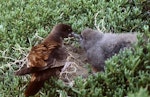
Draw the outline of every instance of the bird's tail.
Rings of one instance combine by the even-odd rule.
[[[59,66],[61,67],[56,67],[50,68],[46,70],[37,72],[33,74],[32,75],[31,79],[28,85],[26,90],[25,91],[25,96],[27,97],[35,95],[43,86],[45,81],[52,77],[58,77],[58,76],[60,72],[63,67],[64,66]]]
[[[25,97],[33,96],[34,95],[43,87],[44,83],[44,81],[30,81],[24,93],[25,95]]]

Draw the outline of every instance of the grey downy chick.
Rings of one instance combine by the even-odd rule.
[[[118,34],[112,33],[104,33],[97,31],[99,30],[95,30],[88,28],[87,28],[81,32],[81,36],[80,43],[81,47],[86,51],[87,59],[89,63],[90,64],[91,64],[94,71],[94,72],[103,71],[104,71],[105,61],[106,60],[116,54],[120,52],[119,51],[123,49],[123,48],[127,48],[133,46],[131,45],[137,41],[137,33],[122,33]]]

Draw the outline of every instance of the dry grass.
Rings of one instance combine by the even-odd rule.
[[[69,54],[69,55],[66,62],[65,63],[64,67],[61,72],[60,74],[60,78],[66,83],[64,84],[67,84],[71,86],[73,85],[74,81],[75,78],[79,76],[83,77],[87,77],[88,75],[88,70],[83,66],[85,65],[84,54],[76,53],[72,51],[68,50]],[[82,57],[82,58],[80,57],[81,55]],[[72,48],[71,46],[70,48]]]

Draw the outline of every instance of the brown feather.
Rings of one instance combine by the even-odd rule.
[[[72,29],[70,26],[63,24],[59,24],[55,26],[54,27],[49,35],[45,38],[43,42],[33,47],[32,48],[27,58],[28,58],[28,62],[26,67],[21,68],[21,69],[14,74],[19,75],[31,74],[31,79],[27,88],[25,91],[25,96],[27,97],[33,95],[34,95],[41,89],[44,84],[45,81],[52,77],[57,77],[58,74],[63,66],[63,65],[57,67],[53,66],[59,64],[57,63],[63,64],[67,57],[67,53],[63,46],[62,45],[63,38],[67,38],[71,33],[72,35]],[[63,63],[61,63],[62,60]],[[57,62],[58,60],[59,62]]]
[[[44,61],[47,60],[53,51],[54,50],[59,47],[61,47],[61,44],[56,42],[50,41],[52,42],[46,43],[48,42],[44,42],[40,44],[38,44],[38,45],[33,47],[30,52],[28,58],[28,59],[30,63],[28,64],[30,68],[31,67],[43,67],[49,65]]]
[[[39,72],[32,74],[31,80],[30,81],[25,91],[25,96],[28,97],[36,94],[43,86],[45,81],[52,77],[56,77],[60,74],[59,73],[63,67],[64,66],[60,66],[60,67],[49,68],[49,69]]]
[[[31,81],[33,82],[30,81],[24,93],[25,95],[25,97],[28,97],[36,94],[43,86],[44,85],[44,81]]]
[[[53,66],[53,65],[57,65],[58,64],[54,62],[54,59],[56,59],[56,61],[64,61],[67,57],[68,54],[65,48],[64,47],[60,47],[62,48],[55,49],[51,54],[47,60],[48,61],[44,61],[49,65],[42,67],[24,67],[19,70],[15,72],[15,75],[22,76],[22,75],[34,73],[40,71],[45,70]]]

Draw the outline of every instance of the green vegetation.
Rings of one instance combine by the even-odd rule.
[[[112,58],[106,62],[106,72],[102,73],[99,73],[94,76],[89,76],[86,80],[81,78],[77,78],[73,87],[65,86],[61,81],[51,80],[50,81],[51,84],[46,83],[45,86],[38,95],[42,97],[58,97],[60,94],[63,97],[67,97],[67,95],[73,97],[112,97],[123,97],[127,95],[130,97],[141,97],[140,94],[144,97],[150,96],[150,31],[150,0],[0,0],[0,60],[0,97],[23,97],[23,92],[25,88],[28,77],[18,77],[14,76],[14,71],[18,69],[17,62],[18,59],[22,59],[32,46],[36,44],[39,38],[34,36],[38,35],[44,38],[50,31],[55,24],[60,23],[66,23],[72,25],[72,27],[78,34],[86,27],[90,27],[95,29],[99,26],[100,29],[106,32],[110,31],[117,33],[135,31],[140,33],[139,38],[139,42],[135,46],[134,50],[127,50]]]

